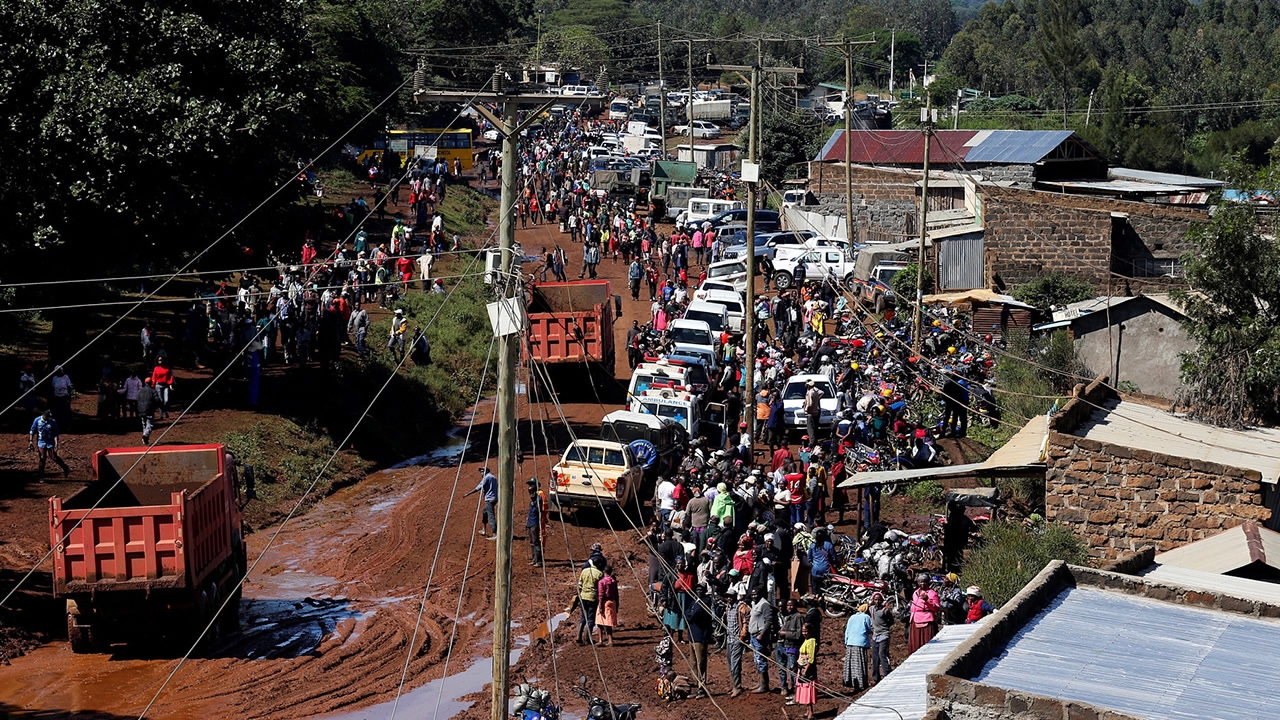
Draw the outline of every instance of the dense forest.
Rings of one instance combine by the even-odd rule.
[[[497,66],[513,69],[536,60],[580,67],[586,81],[654,79],[660,63],[674,83],[737,80],[705,69],[706,62],[804,66],[803,82],[844,81],[840,52],[818,43],[841,36],[872,41],[856,50],[853,85],[866,91],[888,89],[891,46],[895,88],[903,91],[912,77],[935,76],[931,91],[945,113],[961,87],[981,94],[958,117],[964,127],[1072,127],[1120,165],[1212,174],[1236,151],[1256,166],[1267,162],[1280,126],[1280,4],[1272,0],[1010,0],[1002,3],[961,0],[475,0],[460,6],[440,0],[296,0],[215,0],[186,8],[152,0],[14,0],[0,4],[0,136],[7,157],[0,167],[0,208],[10,224],[0,239],[0,267],[22,267],[52,277],[108,242],[124,249],[101,261],[107,266],[167,265],[210,241],[290,176],[354,124],[357,143],[379,134],[389,124],[425,121],[411,99],[413,78],[428,86],[478,88]],[[290,196],[276,197],[275,210],[236,230],[239,242],[277,235],[288,220]],[[765,133],[784,141],[789,125],[813,129],[813,119],[782,111]]]

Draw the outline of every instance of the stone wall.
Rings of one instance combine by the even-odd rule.
[[[1271,513],[1263,503],[1261,475],[1256,471],[1095,441],[1070,434],[1101,404],[1110,398],[1110,390],[1097,381],[1079,391],[1087,402],[1074,398],[1050,421],[1046,473],[1046,520],[1068,526],[1088,544],[1091,557],[1112,560],[1147,546],[1166,551],[1215,534],[1247,520],[1266,521]]]
[[[1030,189],[1035,181],[1037,169],[1035,165],[1027,164],[1008,164],[1002,165],[993,164],[972,166],[967,167],[971,174],[980,175],[985,183],[1014,183],[1018,187]]]

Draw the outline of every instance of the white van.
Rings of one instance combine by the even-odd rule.
[[[744,209],[746,204],[742,201],[738,201],[710,198],[690,198],[686,212],[676,222],[692,232],[700,226],[702,222],[711,220],[725,210]]]
[[[645,362],[639,364],[633,373],[627,389],[628,398],[641,393],[653,387],[685,388],[688,381],[688,368],[681,366],[667,364],[663,362]]]
[[[709,324],[705,321],[681,318],[674,321],[668,327],[668,336],[672,342],[690,345],[715,353],[718,345],[717,336],[713,333]]]
[[[609,104],[608,115],[608,119],[612,121],[622,120],[626,120],[630,117],[631,106],[629,102],[623,98],[616,98]]]
[[[727,310],[724,306],[705,301],[692,301],[688,305],[682,319],[702,321],[706,322],[713,334],[718,337],[724,330],[729,330],[729,318]]]
[[[746,314],[742,295],[736,291],[708,290],[704,299],[705,303],[723,306],[727,312],[727,324],[730,332],[734,334],[741,334],[745,332],[745,320]]]
[[[673,420],[682,426],[691,437],[696,437],[701,420],[699,397],[691,392],[668,389],[651,389],[630,398],[628,410],[637,413],[649,414],[661,418]]]

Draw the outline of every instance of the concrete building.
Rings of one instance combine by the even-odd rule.
[[[1276,586],[1252,581],[1262,593],[1260,599],[1244,598],[1221,592],[1054,562],[949,654],[927,675],[928,720],[1126,720],[1142,718],[1276,718],[1274,682],[1280,675],[1280,593],[1265,591]]]
[[[1053,321],[1034,326],[1036,333],[1067,329],[1082,362],[1095,375],[1108,375],[1116,386],[1122,382],[1132,383],[1142,393],[1172,399],[1183,386],[1181,379],[1181,354],[1193,351],[1197,345],[1182,326],[1185,316],[1177,304],[1165,292],[1125,297],[1098,297],[1072,304],[1053,313]]]
[[[1133,400],[1120,398],[1100,379],[1083,388],[1049,421],[1046,449],[1046,519],[1066,525],[1086,541],[1093,557],[1112,560],[1150,545],[1163,552],[1252,520],[1274,530],[1280,519],[1277,480],[1280,476],[1280,429],[1231,430],[1204,425]]]

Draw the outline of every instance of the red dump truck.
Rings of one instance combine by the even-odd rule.
[[[586,364],[612,375],[614,362],[614,319],[620,314],[621,297],[611,295],[609,282],[604,280],[581,281],[533,284],[527,315],[529,327],[527,338],[531,359],[544,364]]]
[[[235,587],[247,564],[236,476],[222,444],[104,449],[92,457],[93,479],[86,487],[66,498],[54,497],[49,500],[54,594],[66,599],[68,635],[73,652],[94,652],[113,642],[131,639],[138,630],[154,637],[192,638],[213,617],[229,593],[234,596],[213,630],[220,631],[238,627],[239,590]]]

